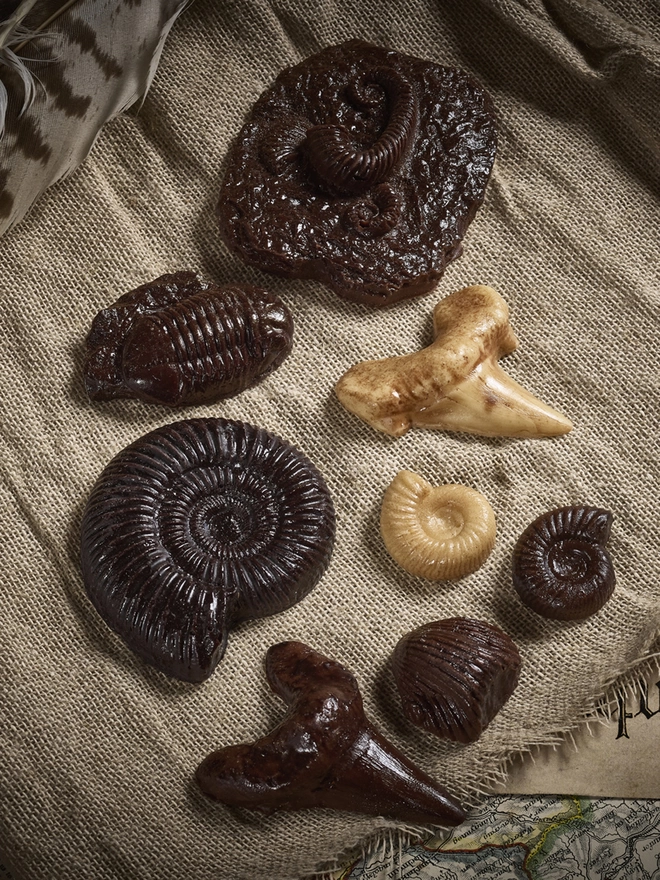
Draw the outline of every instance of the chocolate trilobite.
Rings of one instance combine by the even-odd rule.
[[[212,402],[241,392],[278,367],[290,352],[293,339],[293,321],[288,309],[278,297],[265,290],[245,285],[220,286],[202,281],[191,271],[164,275],[126,294],[95,317],[86,343],[85,382],[87,392],[92,401],[127,397],[172,406]]]
[[[545,513],[528,526],[519,539],[513,552],[513,584],[522,601],[537,613],[547,618],[566,621],[583,619],[597,612],[612,595],[615,585],[615,573],[611,559],[605,547],[610,535],[613,518],[609,511],[599,508],[579,505],[562,507]]]
[[[266,656],[266,672],[270,686],[289,706],[288,715],[270,733],[253,743],[229,746],[210,754],[198,767],[196,776],[203,793],[227,805],[256,809],[268,814],[276,810],[295,810],[317,807],[390,817],[405,822],[428,824],[457,825],[465,819],[465,812],[446,790],[414,764],[379,732],[365,715],[361,696],[355,677],[342,665],[299,642],[284,642],[270,647]]]
[[[109,463],[93,488],[82,519],[82,572],[88,596],[104,620],[138,655],[168,675],[188,681],[201,681],[208,677],[222,657],[230,627],[242,620],[262,617],[285,610],[304,597],[316,584],[328,564],[333,544],[335,519],[331,497],[320,473],[299,450],[267,431],[241,422],[220,419],[196,419],[175,423],[155,430],[127,447]]]
[[[510,637],[499,628],[484,621],[460,617],[455,617],[428,623],[405,635],[396,645],[392,658],[392,668],[405,713],[412,723],[438,736],[464,743],[475,742],[512,694],[519,680],[521,660],[517,647]]]

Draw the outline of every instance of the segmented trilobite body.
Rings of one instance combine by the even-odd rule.
[[[610,512],[600,508],[585,506],[567,506],[550,511],[537,518],[522,534],[515,547],[513,557],[513,584],[522,601],[535,611],[548,618],[560,620],[576,620],[585,618],[598,611],[610,597],[615,587],[615,571],[610,557],[605,547],[610,535],[613,518]]]
[[[293,322],[290,314],[280,299],[267,291],[252,287],[218,286],[201,282],[190,272],[164,276],[119,300],[114,306],[97,316],[88,339],[88,353],[85,371],[87,389],[92,399],[103,400],[115,397],[131,397],[172,406],[213,401],[239,393],[279,366],[292,348]],[[168,293],[155,298],[154,291],[161,288]]]
[[[410,146],[416,130],[417,114],[417,104],[414,90],[406,78],[393,69],[380,68],[368,72],[364,79],[352,93],[354,98],[362,92],[364,86],[376,84],[382,88],[388,100],[390,114],[387,126],[375,143],[368,147],[357,146],[351,133],[345,126],[332,124],[313,126],[307,132],[307,146],[310,164],[320,179],[331,191],[343,194],[361,193],[384,181],[400,162]]]
[[[428,623],[405,635],[396,645],[392,658],[392,668],[405,713],[412,723],[438,736],[465,743],[474,742],[488,725],[513,693],[519,679],[521,660],[517,647],[510,637],[499,628],[483,621],[460,617],[456,617]]]
[[[167,674],[189,681],[200,681],[209,676],[224,653],[229,628],[238,621],[279,613],[301,599],[314,587],[329,562],[334,536],[334,511],[329,492],[319,472],[299,450],[269,432],[244,423],[219,419],[201,419],[179,422],[154,431],[132,444],[110,462],[94,487],[84,513],[82,528],[82,567],[87,594],[103,618],[137,654]]]

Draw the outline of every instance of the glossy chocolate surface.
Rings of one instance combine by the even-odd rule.
[[[455,617],[428,623],[402,637],[395,648],[392,658],[392,668],[405,713],[412,723],[438,736],[464,743],[475,742],[512,694],[518,682],[522,660],[514,641],[499,628],[484,621],[461,617]]]
[[[218,207],[222,235],[228,246],[253,266],[285,276],[320,280],[344,298],[380,306],[429,291],[436,283],[450,261],[461,255],[461,240],[483,199],[497,148],[494,112],[489,96],[464,72],[355,40],[326,49],[280,74],[274,84],[260,97],[232,149]]]
[[[188,681],[201,681],[208,677],[222,657],[230,627],[239,621],[275,614],[298,602],[315,586],[329,562],[334,539],[335,517],[331,498],[321,474],[299,450],[267,431],[241,422],[218,419],[195,419],[172,424],[151,432],[119,453],[103,471],[89,498],[82,521],[82,568],[87,594],[102,617],[135,653],[168,675]]]
[[[293,319],[280,298],[265,290],[245,285],[221,286],[201,281],[194,273],[183,271],[164,275],[126,294],[95,317],[86,343],[85,386],[91,400],[130,398],[173,406],[214,402],[241,392],[278,367],[290,352],[293,340]]]
[[[523,532],[514,549],[512,568],[514,586],[522,601],[535,612],[547,618],[566,621],[583,619],[597,612],[611,596],[615,587],[615,571],[606,546],[610,535],[613,519],[611,512],[600,508],[578,505],[553,509],[539,517]]]
[[[287,716],[272,732],[254,743],[226,747],[209,755],[198,767],[196,776],[203,792],[226,805],[251,808],[265,812],[322,807],[387,817],[417,824],[458,825],[466,816],[459,804],[439,785],[386,740],[365,716],[357,683],[353,675],[341,665],[299,642],[284,642],[270,647],[266,657],[266,672],[271,688],[290,706]]]

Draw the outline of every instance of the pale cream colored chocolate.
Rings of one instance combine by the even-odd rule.
[[[482,565],[494,546],[496,531],[495,515],[487,499],[479,492],[463,485],[451,484],[434,487],[417,474],[405,470],[398,473],[385,492],[381,510],[381,533],[388,552],[399,565],[411,574],[433,580],[451,580],[460,578],[474,571]]]
[[[434,342],[425,349],[408,355],[358,363],[341,377],[334,388],[343,406],[376,429],[394,436],[402,436],[412,426],[449,430],[489,436],[524,437],[550,437],[570,432],[572,423],[557,411],[541,402],[506,374],[498,364],[498,359],[514,350],[519,343],[510,325],[508,307],[500,295],[491,287],[476,285],[457,291],[440,301],[434,311]]]

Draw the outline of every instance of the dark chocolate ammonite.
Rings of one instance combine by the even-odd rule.
[[[522,660],[514,641],[499,628],[484,621],[461,617],[455,617],[428,623],[403,636],[396,646],[392,658],[392,668],[405,713],[412,723],[438,736],[464,743],[475,742],[512,694],[518,682]]]
[[[615,589],[615,573],[611,559],[605,547],[610,535],[613,519],[611,512],[595,507],[578,505],[559,508],[545,513],[528,526],[519,539],[513,553],[513,584],[522,601],[540,615],[552,619],[568,621],[584,619],[601,609]]]
[[[86,390],[92,400],[131,398],[173,406],[214,402],[241,392],[278,367],[290,352],[293,340],[293,320],[281,298],[265,290],[247,285],[218,285],[200,280],[194,272],[181,271],[164,275],[122,296],[116,303],[96,315],[87,339],[84,372]]]
[[[461,254],[461,241],[483,198],[496,152],[495,113],[489,96],[464,72],[355,40],[328,48],[282,73],[259,99],[233,147],[218,206],[222,236],[230,248],[261,269],[289,277],[319,279],[345,298],[381,306],[429,291],[441,277],[447,264]]]
[[[331,498],[321,474],[299,450],[268,431],[240,422],[221,419],[194,419],[171,424],[149,433],[119,453],[104,470],[91,493],[82,521],[82,568],[87,594],[102,617],[138,655],[167,674],[190,682],[207,679],[223,655],[229,628],[239,621],[274,614],[290,607],[313,589],[329,562],[334,536],[335,517]]]

